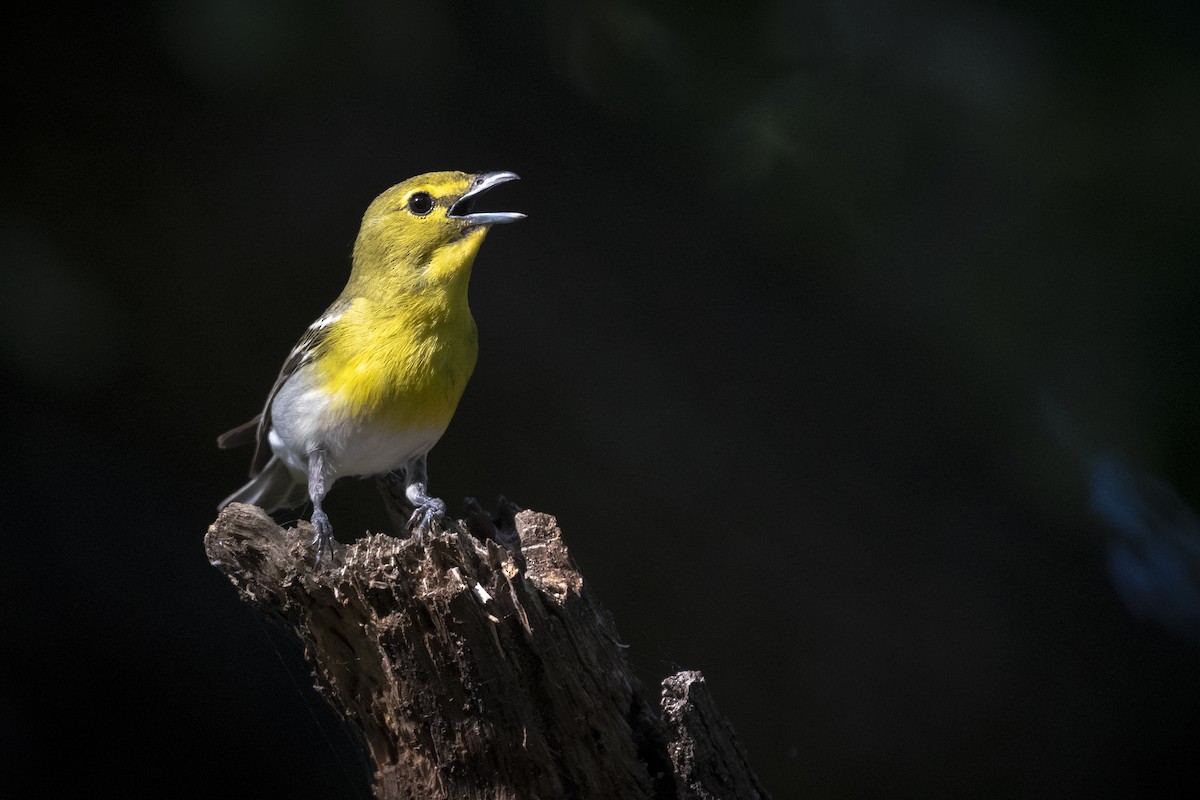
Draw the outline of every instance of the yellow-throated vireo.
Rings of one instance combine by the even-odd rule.
[[[434,172],[411,178],[383,192],[367,208],[354,247],[350,277],[343,292],[307,330],[287,358],[260,415],[217,439],[222,449],[255,442],[250,481],[222,502],[254,503],[270,512],[311,501],[318,559],[331,545],[332,528],[321,502],[338,477],[402,472],[406,496],[415,508],[408,526],[421,535],[445,515],[445,502],[427,493],[427,454],[446,429],[474,367],[477,355],[477,331],[468,306],[468,285],[473,262],[491,225],[524,219],[516,212],[472,212],[472,203],[483,191],[519,177],[511,172]]]

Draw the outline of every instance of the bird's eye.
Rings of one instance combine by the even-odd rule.
[[[410,196],[407,203],[408,210],[413,214],[417,216],[423,216],[428,214],[433,209],[434,201],[431,195],[425,192],[417,192]]]

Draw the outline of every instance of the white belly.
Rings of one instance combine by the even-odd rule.
[[[324,392],[300,386],[294,379],[283,386],[272,404],[272,428],[269,433],[269,441],[272,449],[299,478],[307,475],[308,454],[316,450],[324,450],[330,477],[373,475],[392,471],[427,453],[441,437],[445,428],[429,428],[398,430],[369,422],[353,420],[329,424],[334,415],[330,413],[331,397]]]

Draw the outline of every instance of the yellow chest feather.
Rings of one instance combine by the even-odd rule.
[[[377,301],[357,298],[330,330],[322,349],[320,387],[331,395],[349,417],[370,420],[397,429],[422,428],[444,429],[448,425],[475,365],[477,354],[476,326],[465,303],[449,305],[436,298],[409,298],[392,308],[381,308]]]

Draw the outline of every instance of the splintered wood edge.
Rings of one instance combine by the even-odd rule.
[[[424,543],[383,534],[370,534],[349,545],[334,541],[332,551],[317,564],[311,542],[313,531],[307,520],[285,529],[257,506],[231,502],[220,513],[205,535],[205,549],[211,564],[219,569],[245,594],[251,582],[274,594],[300,580],[305,584],[328,582],[351,573],[374,574],[398,556],[428,555],[434,540],[453,541],[464,556],[486,561],[497,544],[472,536],[465,521],[454,524],[454,532],[432,535]],[[569,595],[580,595],[584,582],[566,546],[556,518],[549,514],[521,509],[512,518],[520,548],[514,553],[530,582],[547,597],[561,604]],[[253,591],[248,599],[261,599]]]
[[[701,672],[697,671],[682,671],[663,680],[661,705],[669,739],[668,748],[677,776],[696,797],[720,796],[707,794],[717,787],[723,787],[729,797],[770,799],[749,764],[747,755],[728,719],[720,712]]]

